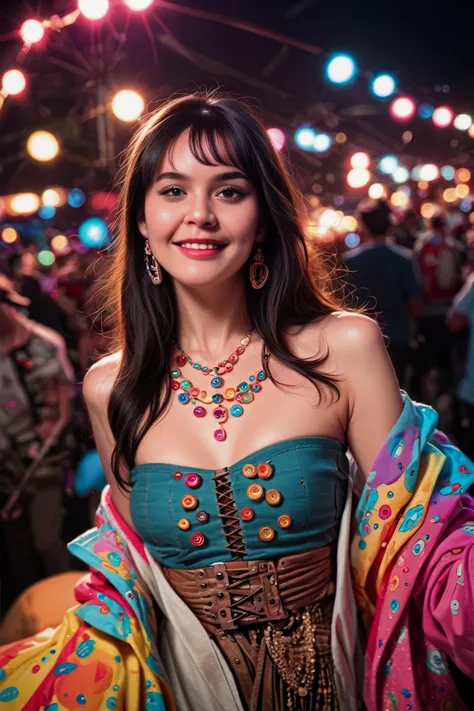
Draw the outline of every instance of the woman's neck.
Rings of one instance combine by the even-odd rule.
[[[231,286],[225,284],[207,289],[188,289],[179,284],[175,287],[178,306],[178,329],[177,336],[179,344],[187,354],[195,360],[206,362],[220,361],[227,357],[239,344],[240,339],[250,330],[250,324],[245,306],[246,302],[243,283],[239,282]]]

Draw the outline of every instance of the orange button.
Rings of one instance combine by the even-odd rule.
[[[274,489],[270,489],[266,494],[265,498],[266,498],[267,503],[271,505],[277,505],[281,502],[282,498],[281,494],[278,490]]]
[[[224,392],[224,399],[226,400],[230,400],[230,401],[234,400],[236,394],[236,390],[233,388],[227,388]]]
[[[266,541],[267,542],[271,541],[274,537],[275,535],[275,531],[269,526],[264,526],[260,528],[259,532],[259,536],[262,541]]]
[[[257,476],[257,472],[256,467],[252,464],[247,464],[242,468],[242,472],[245,477],[250,478],[254,478]]]
[[[266,463],[263,463],[258,465],[257,470],[258,476],[263,479],[268,479],[272,476],[273,472],[273,470],[270,464]]]
[[[181,530],[185,531],[189,529],[191,524],[189,520],[185,518],[181,518],[178,522],[178,526]]]
[[[255,514],[253,510],[249,507],[245,507],[241,509],[240,515],[243,520],[248,521],[253,519]]]
[[[293,522],[291,516],[287,515],[281,515],[278,519],[278,523],[280,527],[285,529],[291,527]]]
[[[182,496],[181,503],[182,507],[187,510],[192,510],[196,508],[198,504],[198,500],[196,496],[189,494]]]
[[[249,498],[255,501],[261,500],[264,496],[264,490],[262,486],[258,484],[252,484],[247,488],[246,492]]]

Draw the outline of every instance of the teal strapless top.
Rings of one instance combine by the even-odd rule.
[[[346,497],[349,473],[349,467],[344,445],[332,438],[311,436],[289,439],[260,449],[227,468],[216,470],[157,463],[139,464],[131,472],[132,489],[130,502],[132,519],[135,527],[154,557],[163,565],[174,568],[192,568],[233,560],[235,551],[245,559],[274,559],[285,555],[303,552],[332,543],[337,537]]]

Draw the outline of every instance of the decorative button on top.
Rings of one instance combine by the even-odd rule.
[[[177,471],[173,473],[173,478],[177,479],[178,480],[182,478],[183,476],[182,472],[178,471]]]
[[[246,521],[252,520],[254,517],[254,511],[249,507],[245,507],[241,509],[240,514],[241,518]]]
[[[278,519],[278,523],[280,527],[285,529],[291,527],[293,522],[291,516],[287,515],[281,515]]]
[[[259,532],[259,536],[261,540],[267,542],[271,541],[274,537],[275,535],[275,531],[269,526],[264,526],[260,528]]]
[[[269,479],[273,474],[273,469],[271,465],[267,463],[262,463],[258,465],[257,470],[258,476],[263,479]]]
[[[266,494],[265,498],[266,498],[267,503],[274,506],[279,504],[280,503],[282,499],[282,495],[281,494],[278,490],[274,489],[270,489]]]
[[[200,510],[202,511],[197,512],[196,517],[197,521],[201,523],[204,523],[208,521],[209,519],[209,515],[207,512]]]
[[[178,521],[178,526],[181,530],[185,531],[189,529],[191,525],[189,520],[185,518],[183,518]]]
[[[193,534],[190,538],[192,545],[199,547],[205,544],[205,537],[202,533],[198,532]]]
[[[197,488],[201,485],[202,481],[202,478],[196,473],[188,473],[185,478],[185,485],[191,488]]]
[[[252,484],[247,488],[246,492],[249,498],[255,501],[261,500],[264,496],[264,490],[262,486],[258,484]]]
[[[250,478],[255,478],[257,475],[257,471],[256,467],[252,464],[247,464],[242,468],[242,472],[245,477]]]
[[[181,503],[182,507],[187,510],[192,510],[196,508],[198,504],[198,499],[193,495],[189,494],[182,496]]]

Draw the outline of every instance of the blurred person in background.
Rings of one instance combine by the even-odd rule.
[[[74,373],[67,356],[64,341],[58,333],[28,318],[24,313],[30,301],[15,291],[13,284],[6,276],[0,274],[0,381],[2,385],[0,393],[0,490],[2,562],[2,596],[4,605],[29,585],[45,575],[53,575],[67,570],[69,566],[69,555],[62,540],[63,512],[63,499],[66,472],[70,466],[74,445],[74,437],[70,429],[72,400],[74,389]],[[32,475],[26,482],[21,482],[25,472],[35,464]]]
[[[376,314],[380,325],[388,340],[388,350],[400,383],[405,388],[407,366],[410,360],[411,319],[420,315],[421,309],[421,291],[410,252],[403,248],[395,245],[390,241],[391,233],[391,209],[385,200],[367,200],[359,205],[359,220],[361,227],[361,246],[344,254],[344,260],[349,271],[348,276],[349,283],[355,288],[352,298],[356,305],[365,307]]]
[[[420,217],[416,211],[411,209],[406,211],[401,222],[393,229],[393,237],[395,242],[398,246],[403,247],[411,251],[414,247],[421,229],[421,224]]]

